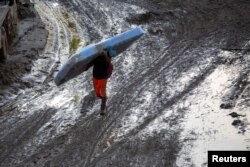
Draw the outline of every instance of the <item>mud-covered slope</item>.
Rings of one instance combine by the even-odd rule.
[[[10,90],[6,88],[2,90],[1,98],[0,137],[0,166],[115,166],[206,166],[207,150],[223,149],[244,150],[249,149],[250,91],[249,83],[250,59],[249,53],[250,3],[246,0],[204,0],[200,1],[190,0],[183,1],[179,0],[129,0],[123,1],[97,0],[89,1],[85,0],[63,1],[56,0],[52,1],[34,1],[37,10],[49,33],[46,47],[32,66],[33,71],[24,75],[14,83],[26,83],[22,89]],[[69,52],[72,39],[76,36],[80,37],[82,46],[110,37],[136,26],[140,26],[147,32],[140,40],[120,56],[113,60],[115,71],[108,84],[108,104],[106,117],[99,117],[100,102],[93,94],[91,70],[59,87],[54,86],[53,77],[59,68],[70,56]],[[229,114],[235,111],[239,116],[232,118]]]

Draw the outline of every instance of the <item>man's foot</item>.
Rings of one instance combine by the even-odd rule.
[[[105,112],[103,111],[101,111],[100,114],[101,116],[105,116]]]
[[[102,99],[101,104],[101,111],[104,111],[106,107],[106,104],[107,98],[105,97],[100,98]]]

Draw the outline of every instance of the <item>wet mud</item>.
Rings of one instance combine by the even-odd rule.
[[[126,166],[206,166],[206,152],[219,146],[223,149],[250,149],[249,137],[250,77],[249,53],[250,3],[246,0],[203,0],[198,2],[193,0],[182,1],[178,0],[124,0],[105,0],[43,1],[33,0],[38,15],[30,23],[20,22],[23,31],[13,45],[10,53],[11,59],[4,64],[0,65],[1,86],[0,99],[0,166],[109,166],[121,167]],[[100,100],[94,97],[92,83],[91,69],[59,87],[55,85],[53,78],[59,69],[67,60],[71,56],[69,52],[72,39],[76,36],[81,38],[80,46],[85,46],[125,31],[136,26],[140,26],[147,32],[140,40],[120,56],[112,60],[114,67],[114,73],[109,80],[107,90],[108,95],[107,112],[105,117],[99,116]]]

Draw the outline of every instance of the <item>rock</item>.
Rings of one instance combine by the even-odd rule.
[[[242,115],[235,112],[231,112],[233,113],[227,114],[229,115],[233,117],[233,118],[241,116],[244,117],[246,115]]]
[[[230,103],[222,103],[220,106],[220,108],[225,109],[230,109],[234,107],[234,105],[233,104],[229,102]]]
[[[234,118],[240,116],[240,115],[235,112],[231,112],[233,113],[227,114],[233,117]]]
[[[244,123],[240,120],[234,120],[232,124],[234,126],[238,126],[243,124]]]

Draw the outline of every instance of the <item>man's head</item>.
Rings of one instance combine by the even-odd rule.
[[[106,49],[104,49],[103,52],[104,55],[107,55],[111,60],[111,56],[108,50]]]

